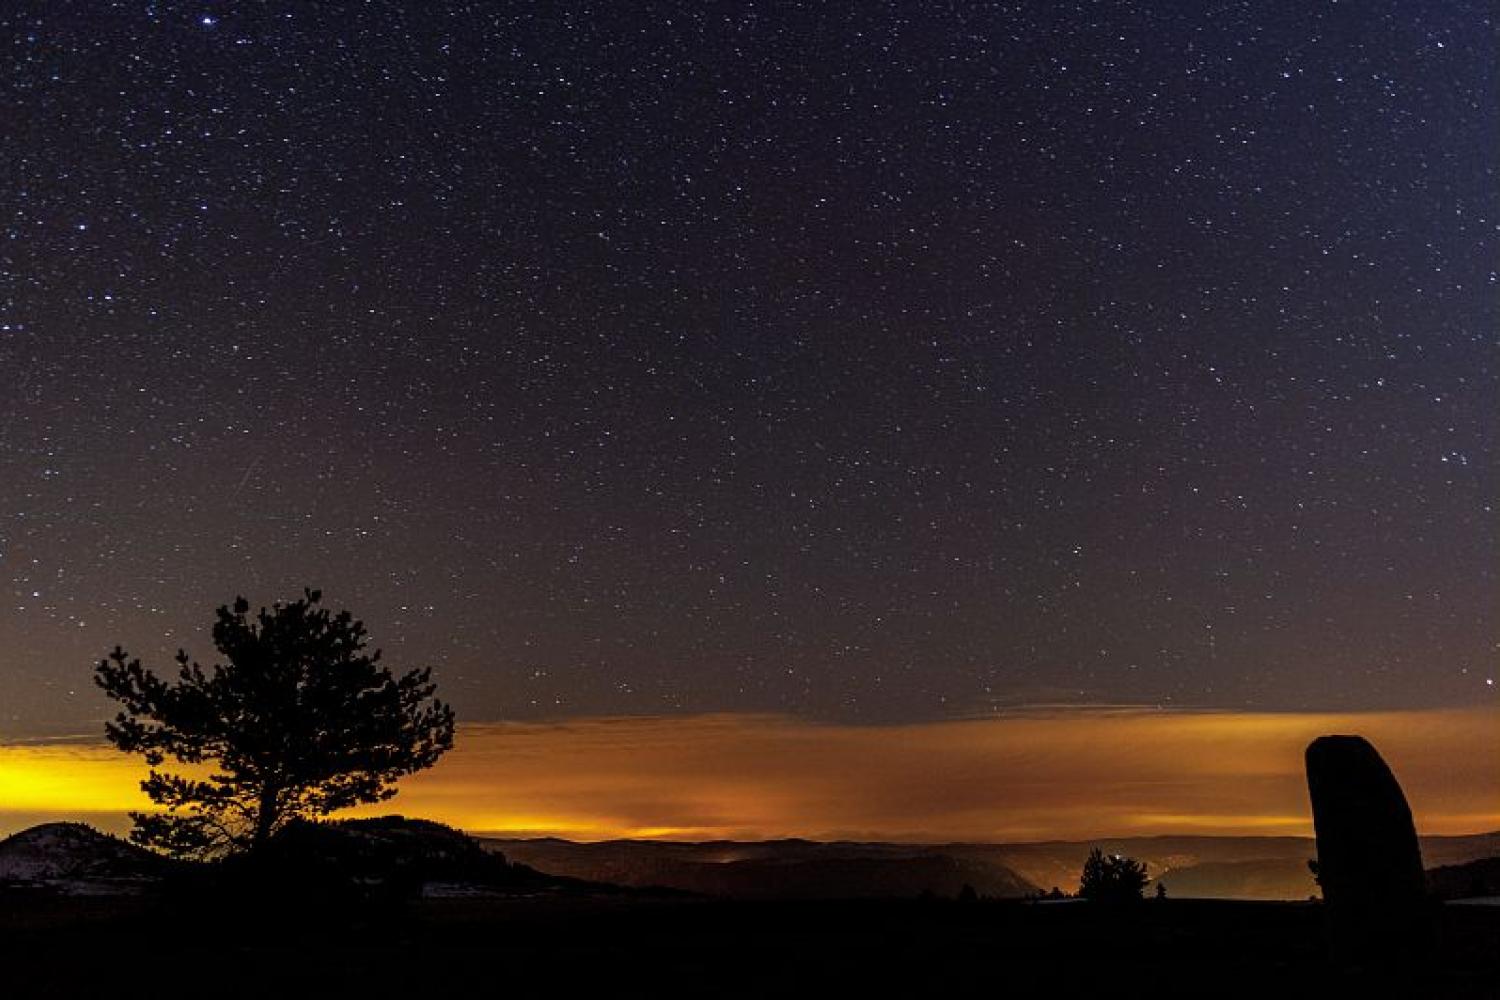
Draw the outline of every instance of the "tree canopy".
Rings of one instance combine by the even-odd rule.
[[[1142,899],[1149,878],[1145,864],[1129,857],[1114,854],[1106,855],[1098,848],[1094,848],[1085,862],[1081,875],[1079,896],[1096,901],[1121,901]]]
[[[165,681],[117,646],[95,669],[95,683],[123,706],[105,732],[119,750],[142,754],[152,769],[141,788],[163,812],[132,814],[135,842],[179,856],[204,857],[258,850],[292,820],[323,815],[352,805],[391,798],[398,778],[431,766],[453,743],[454,713],[436,697],[430,669],[412,670],[398,677],[380,663],[380,650],[369,651],[366,629],[346,611],[333,614],[321,605],[321,592],[308,589],[302,599],[252,613],[244,597],[217,609],[212,641],[226,662],[205,669],[179,650],[177,680]],[[187,774],[161,769],[168,760],[186,766]]]

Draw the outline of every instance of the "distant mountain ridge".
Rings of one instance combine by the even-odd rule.
[[[491,849],[520,852],[513,859],[543,870],[635,887],[664,887],[709,895],[742,898],[812,899],[817,898],[909,897],[925,894],[954,897],[967,886],[980,896],[1017,899],[1040,892],[1040,887],[994,857],[971,853],[962,854],[924,845],[835,842],[829,843],[795,839],[759,842],[708,842],[616,841],[582,844],[557,839],[505,840],[482,838]]]
[[[781,887],[776,894],[815,895],[848,882],[835,868],[859,869],[868,880],[865,890],[853,894],[914,895],[913,885],[925,878],[931,891],[946,896],[956,871],[983,896],[1022,896],[1056,886],[1067,892],[1075,890],[1082,863],[1093,846],[1146,861],[1151,876],[1165,884],[1171,896],[1248,899],[1304,899],[1318,891],[1305,862],[1317,854],[1312,837],[1159,836],[1005,844],[905,844],[801,840],[680,842],[627,840],[579,843],[553,838],[532,839],[480,838],[486,845],[541,871],[632,886],[658,885],[718,895],[747,896],[774,894],[756,887],[753,877]],[[1422,838],[1424,865],[1431,868],[1500,856],[1499,831],[1485,834]]]

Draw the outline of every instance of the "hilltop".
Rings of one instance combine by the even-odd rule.
[[[42,891],[67,895],[104,895],[137,893],[175,869],[175,863],[120,839],[100,832],[82,823],[60,822],[39,825],[19,832],[0,841],[0,889]]]

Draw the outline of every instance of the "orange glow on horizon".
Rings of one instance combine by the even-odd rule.
[[[0,816],[13,812],[106,812],[150,808],[150,802],[136,787],[146,771],[139,760],[117,753],[100,744],[67,744],[0,745]]]
[[[783,717],[735,715],[579,719],[545,723],[468,724],[461,728],[457,746],[436,768],[405,780],[397,799],[355,811],[353,815],[403,814],[434,819],[478,833],[597,840],[625,837],[684,840],[790,838],[928,841],[1010,841],[1160,834],[1311,835],[1301,754],[1310,739],[1329,732],[1361,733],[1371,739],[1401,780],[1423,834],[1458,834],[1500,829],[1500,710],[1478,709],[1349,714],[1297,714],[1061,709],[974,720],[883,727],[816,724]],[[145,767],[103,744],[0,745],[0,835],[46,820],[81,819],[117,832],[126,828],[125,811],[150,807],[136,787]]]

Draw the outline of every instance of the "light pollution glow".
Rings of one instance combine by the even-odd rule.
[[[435,819],[473,832],[593,840],[626,837],[674,839],[758,839],[791,836],[906,841],[1008,841],[1181,833],[1236,835],[1311,835],[1301,754],[1310,739],[1325,733],[1360,733],[1374,742],[1400,779],[1423,834],[1460,834],[1500,829],[1500,710],[1465,709],[1354,714],[1284,714],[1096,709],[1032,711],[988,719],[880,727],[817,724],[776,716],[728,715],[575,719],[550,723],[463,725],[455,749],[432,770],[405,780],[397,799],[359,810],[359,814],[399,813]],[[0,835],[43,821],[77,818],[116,832],[127,828],[124,811],[149,806],[136,788],[143,766],[99,743],[0,745]]]

